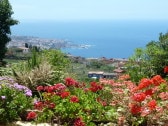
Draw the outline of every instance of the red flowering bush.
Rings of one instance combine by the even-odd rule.
[[[104,84],[105,85],[110,85],[111,92],[112,94],[111,105],[116,107],[118,114],[119,118],[118,119],[122,118],[122,125],[143,125],[147,126],[150,125],[154,125],[165,126],[166,123],[167,125],[168,119],[168,87],[167,83],[161,76],[157,75],[150,78],[142,78],[139,83],[138,85],[128,80],[128,78],[127,77],[125,81],[123,78],[115,81],[113,80],[104,79],[100,79],[100,82]],[[121,123],[121,119],[117,121]]]
[[[96,121],[107,120],[112,120],[110,121],[116,120],[117,114],[116,109],[108,103],[104,96],[103,85],[100,83],[96,82],[92,82],[89,84],[80,83],[71,78],[66,78],[65,80],[65,84],[60,83],[52,85],[53,86],[39,86],[38,85],[37,90],[40,94],[41,98],[36,101],[34,105],[34,108],[41,112],[38,113],[37,119],[39,122],[44,121],[50,121],[54,118],[55,118],[56,123],[61,122],[61,124],[78,126],[93,125],[95,120]],[[105,95],[110,96],[110,91],[109,93]],[[96,100],[99,98],[101,100]],[[101,116],[104,115],[103,117]]]
[[[120,126],[124,125],[128,125],[137,126],[142,125],[146,126],[151,125],[155,125],[164,126],[168,121],[168,86],[166,80],[159,75],[154,76],[151,78],[142,78],[138,84],[134,83],[129,80],[129,75],[123,76],[118,79],[119,80],[100,79],[99,82],[92,82],[88,84],[80,83],[75,80],[71,78],[65,78],[65,84],[61,83],[55,84],[51,86],[38,86],[37,90],[39,93],[40,98],[36,100],[34,104],[34,108],[38,110],[38,115],[29,114],[27,119],[32,119],[37,118],[37,121],[42,122],[46,122],[54,120],[57,123],[61,125],[72,125],[77,126],[96,125],[96,123],[101,122],[107,121]]]

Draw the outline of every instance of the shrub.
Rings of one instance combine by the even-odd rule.
[[[62,82],[65,77],[67,64],[68,64],[68,60],[64,58],[64,55],[60,52],[56,50],[45,50],[40,54],[36,52],[33,52],[32,58],[27,61],[29,62],[23,62],[19,63],[14,66],[13,67],[13,72],[15,77],[17,81],[23,85],[25,85],[29,87],[29,88],[33,90],[39,85],[51,85],[55,83],[53,82]]]
[[[14,70],[15,77],[18,83],[22,83],[21,84],[26,86],[30,88],[31,90],[35,90],[38,85],[47,85],[52,83],[53,80],[54,82],[54,72],[51,65],[47,62],[46,61],[42,61],[40,65],[39,63],[39,67],[35,67],[33,70],[29,71],[25,71],[15,72]]]
[[[89,125],[94,125],[101,122],[106,121],[115,121],[117,117],[117,113],[115,108],[113,107],[102,98],[100,97],[103,95],[100,95],[103,88],[103,86],[96,82],[92,82],[87,86],[83,84],[77,82],[71,78],[66,78],[66,80],[64,84],[63,83],[59,83],[52,86],[41,86],[37,87],[37,89],[40,93],[42,97],[35,104],[35,109],[37,109],[42,112],[39,112],[37,120],[41,122],[42,121],[47,122],[45,121],[50,121],[55,120],[57,123],[62,124],[73,125],[77,125],[78,123],[84,125],[84,124]]]
[[[27,87],[20,85],[13,80],[12,78],[6,77],[0,77],[0,118],[0,123],[6,123],[14,121],[19,119],[23,117],[22,114],[25,114],[26,110],[32,108],[32,97],[31,99],[32,94],[31,89],[30,91]]]

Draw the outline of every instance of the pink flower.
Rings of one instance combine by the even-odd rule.
[[[145,117],[145,116],[149,115],[151,111],[150,110],[148,107],[145,107],[141,109],[141,116]]]
[[[42,91],[44,89],[43,86],[39,86],[35,89],[37,89],[37,91]]]
[[[159,97],[163,100],[168,100],[168,92],[161,92],[159,95]]]

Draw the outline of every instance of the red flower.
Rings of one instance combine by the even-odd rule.
[[[44,89],[46,91],[49,93],[52,93],[54,90],[54,86],[45,86]]]
[[[151,80],[152,80],[154,85],[157,86],[161,85],[160,84],[165,82],[164,78],[163,80],[162,77],[159,75],[154,76]]]
[[[74,122],[74,126],[85,126],[85,124],[82,120],[82,118],[76,118]]]
[[[149,96],[153,95],[153,90],[151,89],[149,89],[145,91],[145,95],[148,96],[149,94]]]
[[[168,73],[168,66],[165,66],[164,69],[164,73]]]
[[[74,79],[70,78],[66,78],[65,80],[65,84],[68,86],[73,86],[77,83]]]
[[[141,107],[140,106],[136,104],[132,104],[131,107],[131,113],[135,115],[135,114],[139,114],[141,111]]]
[[[79,102],[79,98],[76,96],[71,96],[70,101],[75,103]]]
[[[43,103],[39,101],[40,102],[36,102],[35,105],[34,103],[35,109],[42,110],[44,105],[43,104]]]
[[[66,91],[62,92],[61,92],[60,96],[63,98],[65,98],[69,96],[70,94],[70,92]]]
[[[37,91],[42,91],[44,89],[43,86],[39,86],[35,89],[37,89]]]
[[[151,110],[155,109],[157,104],[158,103],[154,100],[150,100],[152,101],[148,102],[147,106],[148,104],[148,108],[149,106]]]
[[[26,118],[27,120],[31,120],[36,118],[37,114],[34,112],[29,112]]]
[[[144,78],[142,79],[141,80],[139,85],[138,86],[139,91],[140,90],[147,87],[152,84],[152,81],[150,79]]]
[[[49,102],[48,107],[51,109],[55,108],[55,104],[54,103],[50,103]]]
[[[88,89],[91,90],[93,92],[98,92],[96,91],[102,90],[102,86],[101,85],[96,83],[97,82],[91,82],[91,87]]]
[[[63,84],[59,83],[54,85],[54,89],[58,91],[62,91],[66,89],[66,86]]]
[[[135,93],[132,98],[134,100],[138,102],[143,102],[141,101],[145,100],[146,96],[145,93]]]

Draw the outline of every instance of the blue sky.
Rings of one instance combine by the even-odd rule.
[[[9,0],[12,6],[14,13],[13,17],[18,20],[21,21],[28,21],[45,20],[64,21],[85,20],[168,20],[168,9],[167,4],[168,6],[168,0]]]

